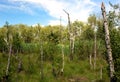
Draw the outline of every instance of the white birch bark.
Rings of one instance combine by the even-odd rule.
[[[10,65],[11,55],[12,49],[12,45],[10,44],[9,48],[8,61],[6,71],[6,76],[8,76],[9,72]]]
[[[8,53],[9,51],[8,56],[8,60],[6,70],[6,77],[9,75],[10,62],[11,58],[12,48],[12,40],[13,38],[11,32],[10,34],[10,29],[7,22],[6,21],[7,32],[7,36],[6,43],[8,47]],[[6,79],[7,79],[8,78],[6,78]]]
[[[114,77],[114,65],[112,56],[112,52],[110,43],[110,39],[108,26],[107,21],[105,7],[103,2],[101,6],[101,7],[103,18],[104,23],[105,37],[106,46],[108,58],[109,65],[110,73],[110,81],[112,82],[112,80]]]

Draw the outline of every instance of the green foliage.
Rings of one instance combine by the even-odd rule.
[[[7,46],[5,41],[4,40],[4,36],[0,35],[0,51],[2,52],[7,51]]]
[[[96,17],[93,13],[93,15],[90,15],[88,18],[88,24],[90,24],[90,26],[94,25],[95,27],[96,23]]]
[[[0,53],[0,82],[5,74],[5,70],[6,68],[5,64],[7,63],[7,58],[6,54],[4,54]]]
[[[89,40],[93,40],[94,36],[94,31],[92,27],[88,27],[83,33],[83,37],[82,35],[83,39]]]
[[[25,54],[30,53],[40,53],[40,45],[37,43],[23,43],[25,42],[21,43],[21,52],[23,53],[27,53]]]
[[[120,8],[119,4],[114,4],[113,6],[113,4],[109,2],[109,3],[112,8],[113,9],[109,12],[108,17],[110,32],[110,34],[111,44],[113,57],[115,69],[115,74],[117,81],[118,82],[120,81],[120,69],[119,71],[120,67],[120,29],[119,31],[120,23]]]
[[[113,29],[113,31],[112,29],[110,33],[111,37],[111,44],[113,57],[115,68],[115,76],[117,77],[117,81],[119,82],[120,80],[120,69],[119,71],[120,67],[120,31],[116,30],[118,29]]]
[[[97,35],[97,39],[101,39],[101,40],[105,42],[104,39],[105,41],[105,37],[104,34],[105,36],[103,24],[102,20],[99,19],[99,21],[97,21],[97,28],[98,26]]]
[[[118,4],[112,4],[110,1],[109,3],[112,9],[113,10],[109,11],[108,18],[109,26],[112,28],[116,26],[120,27],[120,5]]]
[[[59,40],[60,37],[58,33],[58,32],[53,33],[52,31],[47,37],[49,41],[54,43],[57,44],[58,44],[60,39]]]
[[[75,43],[75,53],[80,60],[83,59],[85,59],[89,57],[89,55],[93,53],[93,48],[94,44],[92,40],[87,41],[89,40],[80,40],[76,42]]]
[[[13,36],[13,47],[14,53],[22,51],[21,50],[22,44],[21,46],[22,40],[21,42],[20,37],[18,33],[15,33]]]

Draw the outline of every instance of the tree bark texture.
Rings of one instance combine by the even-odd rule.
[[[101,7],[103,18],[104,24],[105,36],[105,40],[107,52],[109,65],[110,73],[110,82],[113,82],[114,74],[114,65],[112,56],[112,52],[110,43],[110,39],[108,26],[107,21],[105,7],[103,1]]]

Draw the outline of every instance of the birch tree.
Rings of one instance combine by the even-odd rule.
[[[5,25],[7,29],[7,36],[6,37],[8,38],[4,39],[5,41],[8,46],[8,58],[6,70],[5,77],[6,81],[8,78],[10,66],[10,63],[12,51],[12,42],[13,38],[11,33],[10,30],[9,23],[7,22],[6,21],[6,25]]]
[[[96,28],[93,24],[94,32],[94,69],[96,69],[96,50],[97,52],[96,45]]]
[[[94,30],[94,65],[93,63],[94,66],[94,70],[96,67],[96,50],[97,52],[96,45],[96,16],[95,15],[91,15],[88,19],[88,21],[90,24],[90,25]]]
[[[113,82],[114,74],[114,65],[113,60],[111,47],[110,42],[109,30],[108,27],[107,20],[105,7],[103,1],[101,7],[102,13],[104,24],[105,36],[105,40],[107,52],[109,65],[110,73],[110,82]]]

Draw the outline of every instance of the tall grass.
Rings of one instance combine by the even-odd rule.
[[[17,67],[18,63],[14,56],[12,56],[11,70],[11,74],[12,74],[10,78],[11,80],[11,82],[70,82],[70,79],[81,80],[81,82],[87,82],[96,81],[100,81],[100,62],[101,62],[103,66],[103,79],[102,81],[108,81],[107,68],[106,70],[107,65],[105,61],[104,60],[100,60],[99,62],[99,57],[97,60],[97,66],[95,70],[91,69],[90,70],[89,60],[87,59],[83,60],[79,60],[69,61],[69,59],[66,55],[65,58],[65,65],[64,72],[63,76],[59,76],[57,77],[53,76],[52,71],[52,63],[49,61],[44,61],[43,67],[44,67],[43,71],[44,73],[44,77],[45,78],[41,79],[40,66],[39,54],[19,54],[19,56],[20,56],[22,60],[23,70],[19,73],[17,73]],[[2,75],[3,75],[5,71],[4,72],[7,63],[6,61],[7,57],[8,56],[0,54],[0,77],[2,77]]]

